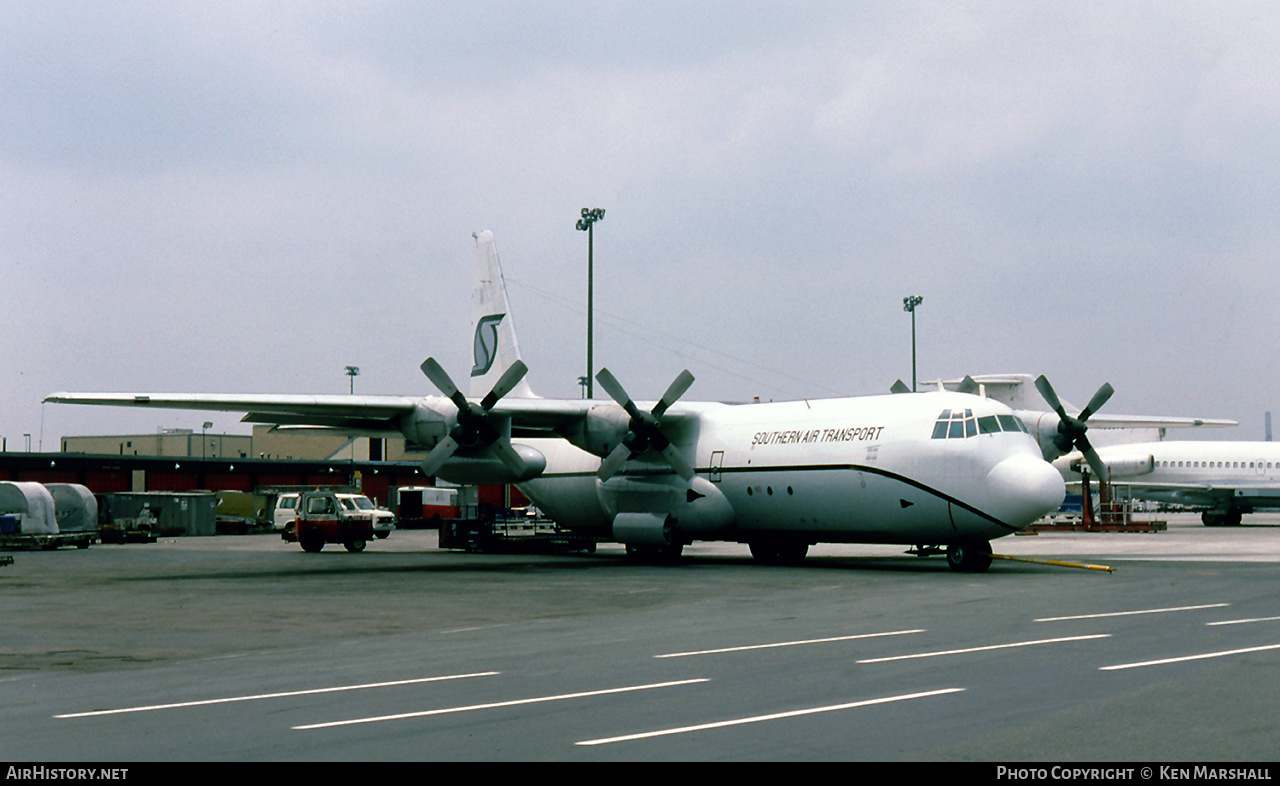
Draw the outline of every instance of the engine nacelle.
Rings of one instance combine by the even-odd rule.
[[[571,427],[563,432],[563,436],[576,447],[598,456],[607,456],[622,440],[629,430],[630,418],[622,408],[611,404],[602,404],[591,407],[583,418],[577,419]]]
[[[1043,458],[1047,461],[1052,462],[1070,451],[1070,446],[1064,451],[1059,441],[1062,436],[1059,431],[1060,420],[1056,413],[1019,410],[1014,413],[1022,422],[1041,448]]]
[[[401,431],[407,442],[425,450],[429,450],[445,437],[456,422],[456,407],[446,399],[435,399],[429,398],[418,402],[413,412],[402,419],[399,425]]]
[[[524,482],[540,477],[545,470],[547,463],[546,457],[539,451],[526,445],[513,443],[512,448],[519,457],[524,466],[523,471],[517,473],[492,454],[484,454],[473,456],[454,454],[436,473],[437,477],[458,485],[501,484],[511,484]]]

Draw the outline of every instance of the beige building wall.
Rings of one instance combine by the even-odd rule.
[[[287,458],[321,460],[343,460],[366,461],[371,460],[371,443],[374,438],[349,436],[316,429],[278,429],[264,425],[253,426],[253,445],[256,458]],[[382,454],[378,460],[391,461],[419,461],[426,457],[426,452],[406,450],[406,441],[401,437],[381,438]]]
[[[63,437],[62,452],[107,455],[200,458],[249,458],[298,459],[324,461],[371,461],[371,437],[352,437],[319,429],[274,429],[270,426],[255,425],[251,435],[204,434],[186,430],[174,430],[154,434]],[[391,461],[422,461],[427,452],[407,450],[402,436],[380,439],[382,450],[378,460]]]
[[[253,456],[253,436],[206,433],[198,433],[188,430],[173,430],[153,434],[64,437],[61,442],[62,452],[102,455],[119,455],[169,457],[245,458]]]

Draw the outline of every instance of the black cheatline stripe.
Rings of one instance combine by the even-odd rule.
[[[745,467],[718,468],[716,472],[720,474],[827,471],[852,471],[865,472],[914,487],[939,499],[961,508],[1011,532],[1017,532],[1018,528],[1012,526],[974,506],[926,484],[906,476],[878,468],[863,465],[843,464],[831,464],[827,465],[813,465]],[[579,477],[594,477],[596,472],[569,472],[571,473],[544,474],[539,479]],[[673,473],[665,469],[656,469],[649,472],[634,472],[620,473],[621,476],[668,475]],[[695,471],[700,475],[710,474],[710,468],[700,468]]]

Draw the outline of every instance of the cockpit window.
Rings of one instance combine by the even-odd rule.
[[[937,421],[932,435],[934,439],[952,439],[963,438],[968,434],[976,434],[976,421],[971,410],[944,410]]]
[[[1029,433],[1022,421],[1012,414],[1002,414],[997,416],[1004,431],[1020,431],[1024,433]]]
[[[975,418],[971,409],[964,410],[943,410],[934,426],[932,439],[952,439],[972,437],[978,434],[993,434],[1003,432],[1028,432],[1019,419],[1012,415],[988,415]]]

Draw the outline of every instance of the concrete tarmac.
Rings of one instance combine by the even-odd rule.
[[[433,531],[399,531],[356,555],[333,546],[314,556],[272,535],[165,539],[158,543],[14,553],[14,564],[0,569],[0,760],[38,762],[455,760],[472,761],[819,760],[1029,762],[1269,762],[1280,736],[1280,517],[1248,516],[1244,527],[1208,529],[1183,514],[1157,534],[1056,533],[1005,538],[992,544],[998,554],[1110,566],[1113,573],[1000,560],[985,574],[953,574],[941,557],[918,559],[898,547],[821,545],[801,567],[761,567],[737,544],[695,544],[678,565],[634,565],[608,544],[590,556],[464,554],[437,550]]]

